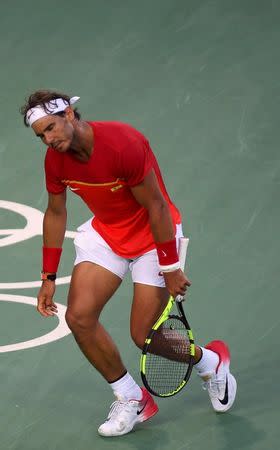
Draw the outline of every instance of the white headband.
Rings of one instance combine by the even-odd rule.
[[[58,113],[59,112],[64,111],[68,106],[73,104],[81,98],[76,96],[71,98],[70,97],[70,101],[65,100],[61,98],[54,99],[44,105],[46,109],[46,112],[44,108],[44,107],[39,105],[32,108],[27,111],[26,116],[27,123],[28,123],[30,127],[36,121],[46,116]]]

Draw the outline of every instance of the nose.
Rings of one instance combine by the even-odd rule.
[[[50,145],[51,144],[53,140],[52,135],[51,133],[46,132],[44,138],[46,145]]]

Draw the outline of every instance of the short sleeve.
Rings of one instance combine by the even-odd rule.
[[[55,152],[54,150],[49,148],[46,153],[45,162],[45,174],[46,188],[48,192],[53,194],[57,194],[61,193],[65,191],[66,187],[61,181],[61,176],[60,176],[62,161],[59,153]]]
[[[125,146],[123,148],[119,155],[120,165],[120,173],[129,186],[134,186],[142,182],[146,175],[149,173],[153,166],[152,152],[148,143],[144,138],[138,137],[132,140]]]

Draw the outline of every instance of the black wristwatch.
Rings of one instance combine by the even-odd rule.
[[[41,280],[48,280],[55,281],[56,279],[56,273],[46,273],[42,271],[41,274]]]

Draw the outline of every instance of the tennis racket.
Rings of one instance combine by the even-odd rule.
[[[185,315],[182,304],[184,297],[178,295],[175,300],[171,295],[165,309],[152,328],[146,339],[142,352],[140,363],[140,370],[143,383],[150,393],[159,397],[169,397],[178,393],[186,384],[190,377],[194,360],[195,350],[193,335]],[[184,270],[187,250],[189,239],[182,237],[179,241],[179,257],[181,269]],[[176,302],[177,314],[171,311]]]

